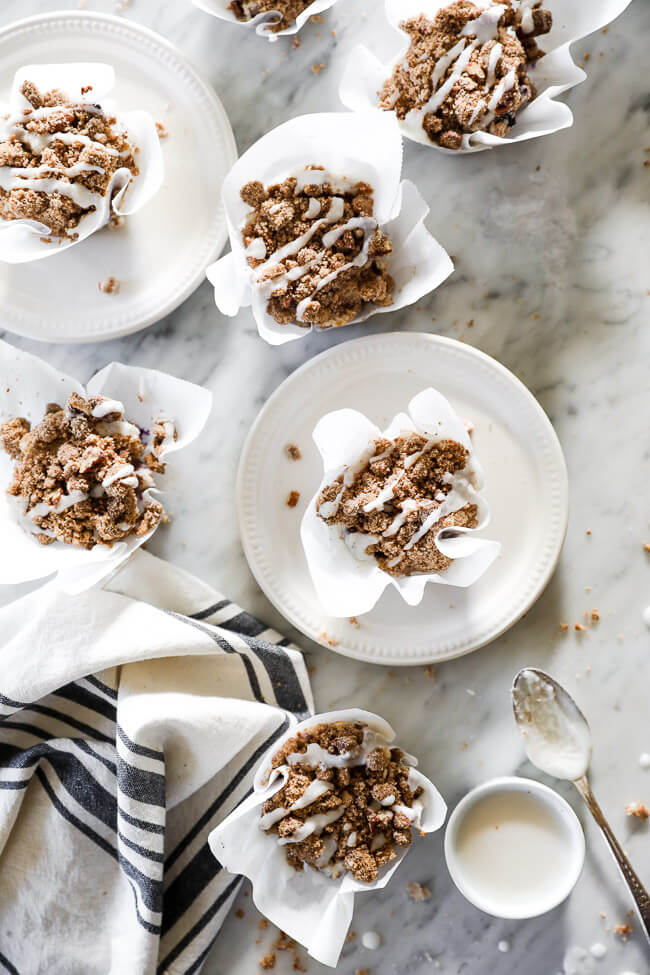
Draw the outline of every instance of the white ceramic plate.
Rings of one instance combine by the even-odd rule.
[[[375,335],[344,343],[315,357],[291,375],[266,402],[246,441],[239,467],[237,493],[241,539],[250,568],[265,594],[280,612],[305,635],[345,655],[377,663],[400,665],[429,663],[455,658],[488,643],[513,625],[540,596],[556,565],[565,536],[568,513],[568,480],[560,443],[545,413],[525,386],[497,361],[462,343],[433,335],[407,332]],[[469,589],[429,585],[419,607],[408,607],[393,587],[389,587],[371,612],[359,618],[358,628],[348,621],[328,618],[321,607],[309,575],[299,536],[300,519],[322,476],[320,457],[310,435],[322,414],[347,406],[365,412],[381,429],[422,389],[430,385],[443,392],[462,417],[474,423],[473,439],[486,477],[486,494],[492,517],[484,535],[502,542],[502,554],[485,575]],[[301,461],[289,461],[284,446],[295,442],[303,454]],[[293,510],[284,503],[291,489],[301,492],[299,504]]]
[[[158,34],[121,18],[101,14],[66,12],[31,17],[0,30],[0,90],[6,98],[15,70],[24,64],[99,60],[114,65],[117,83],[110,96],[124,109],[146,109],[165,126],[169,134],[162,142],[165,164],[165,181],[155,198],[117,230],[105,229],[61,254],[20,266],[0,265],[0,326],[27,337],[53,342],[102,340],[130,333],[153,323],[176,308],[203,280],[205,269],[219,254],[228,236],[220,196],[222,180],[238,156],[231,127],[221,102],[176,49]],[[122,283],[119,295],[105,295],[97,285],[112,275]]]

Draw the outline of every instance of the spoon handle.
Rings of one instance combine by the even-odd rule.
[[[646,936],[650,942],[650,895],[635,872],[609,825],[591,789],[587,776],[575,780],[574,784],[583,798],[607,841],[633,897]]]

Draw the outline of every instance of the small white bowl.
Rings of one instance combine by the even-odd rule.
[[[515,777],[501,777],[489,781],[473,789],[459,802],[449,819],[445,836],[445,856],[452,879],[463,896],[482,911],[496,917],[513,920],[535,917],[548,912],[564,901],[575,887],[583,868],[585,853],[585,838],[580,822],[568,803],[556,792],[537,781]],[[541,843],[531,843],[531,884],[527,888],[522,884],[521,897],[505,892],[507,869],[500,870],[496,852],[492,875],[494,879],[493,885],[478,882],[464,855],[460,851],[464,843],[461,833],[471,813],[485,800],[493,799],[496,805],[501,798],[505,810],[514,800],[515,795],[538,813],[540,818],[552,821],[557,828],[553,842],[555,846],[564,846],[566,852],[561,856],[551,856],[543,862],[552,862],[556,877],[549,872],[544,878],[535,870],[534,859],[541,856]],[[532,834],[533,826],[523,827]],[[507,879],[512,885],[514,876],[510,875]],[[522,829],[518,825],[510,828],[516,831]],[[502,847],[505,833],[500,838]],[[490,875],[489,868],[483,876]]]

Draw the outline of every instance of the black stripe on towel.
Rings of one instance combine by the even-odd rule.
[[[226,599],[222,599],[205,609],[196,613],[191,614],[189,618],[197,620],[204,620],[220,611],[230,604],[230,600]]]
[[[159,965],[157,971],[158,975],[162,975],[165,971],[195,938],[218,912],[228,899],[236,893],[237,888],[241,882],[241,877],[235,877],[231,883],[225,888],[211,906],[167,955]],[[189,971],[198,971],[196,960],[192,969],[188,969],[185,975],[189,975]]]
[[[11,975],[20,975],[20,974],[13,964],[7,959],[5,955],[0,952],[0,962]]]
[[[258,679],[251,662],[244,653],[232,647],[224,637],[220,636],[218,632],[203,625],[194,619],[177,614],[169,611],[169,615],[173,616],[180,621],[194,627],[214,641],[225,653],[232,654],[237,654],[242,662],[247,674],[252,693],[256,700],[261,703],[267,703],[261,691]]]

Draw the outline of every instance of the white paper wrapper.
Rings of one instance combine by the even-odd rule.
[[[573,124],[573,114],[567,104],[555,100],[558,96],[583,81],[588,75],[572,61],[570,44],[605,26],[622,13],[631,0],[546,0],[542,5],[553,14],[553,26],[550,33],[539,38],[539,44],[547,55],[528,71],[538,91],[537,97],[517,114],[517,123],[505,138],[482,132],[465,135],[461,149],[451,150],[438,146],[428,138],[415,114],[399,123],[405,137],[444,152],[473,152],[538,137],[564,129]],[[354,48],[349,57],[342,79],[339,92],[342,102],[353,111],[378,109],[378,92],[408,51],[410,38],[398,27],[400,22],[420,14],[431,18],[451,0],[386,0],[385,7],[387,19],[396,32],[397,53],[391,61],[383,63],[362,44]]]
[[[192,0],[195,6],[216,17],[249,28],[254,28],[257,35],[266,37],[272,43],[280,37],[296,34],[311,17],[324,12],[334,5],[338,0],[316,0],[299,15],[291,26],[281,31],[273,32],[272,27],[280,21],[283,15],[278,11],[270,11],[260,14],[248,21],[239,21],[229,6],[230,0]]]
[[[301,539],[316,592],[325,610],[332,617],[358,616],[371,610],[387,586],[392,584],[410,606],[420,604],[427,582],[466,588],[472,585],[488,568],[500,553],[500,543],[479,537],[477,533],[489,524],[489,509],[481,492],[483,475],[466,428],[447,400],[438,392],[428,387],[410,401],[408,414],[398,414],[384,433],[360,412],[350,409],[335,411],[322,418],[314,429],[313,438],[322,456],[325,474],[317,492],[307,507],[301,525]],[[461,443],[470,453],[466,469],[468,477],[465,487],[467,502],[478,505],[478,526],[474,529],[461,527],[441,529],[436,533],[436,546],[446,556],[454,560],[446,572],[395,577],[383,571],[372,555],[354,554],[343,539],[343,528],[338,525],[328,526],[317,514],[316,501],[323,488],[334,481],[347,467],[356,464],[377,437],[382,436],[392,440],[403,431],[417,432],[438,440],[451,439]]]
[[[210,413],[212,394],[201,387],[154,370],[111,363],[92,377],[85,390],[80,383],[55,369],[39,358],[0,341],[0,374],[3,378],[0,393],[0,423],[17,416],[24,416],[34,425],[43,418],[47,404],[53,402],[64,405],[72,391],[83,395],[103,395],[120,401],[124,406],[124,417],[147,431],[162,415],[175,423],[177,438],[162,445],[161,459],[191,443],[200,433]],[[9,455],[0,450],[0,534],[3,557],[0,563],[0,584],[12,584],[39,579],[58,572],[61,586],[68,593],[81,592],[108,576],[136,549],[148,540],[152,532],[140,537],[132,536],[111,546],[99,544],[89,551],[58,541],[42,546],[30,531],[31,525],[20,509],[18,500],[6,494],[15,463]],[[143,493],[144,499],[159,498],[162,491],[153,487]],[[164,484],[164,475],[155,475],[156,485]]]
[[[101,105],[107,113],[115,116],[128,135],[130,141],[139,151],[136,157],[139,173],[135,178],[126,167],[117,170],[104,197],[97,196],[95,210],[83,216],[74,231],[76,239],[53,239],[49,243],[41,239],[49,235],[49,227],[32,220],[0,221],[0,261],[15,264],[33,261],[58,253],[82,241],[108,223],[112,212],[123,217],[133,214],[148,202],[162,185],[164,172],[163,157],[155,122],[149,114],[143,111],[119,112],[106,96],[115,85],[115,71],[110,65],[97,63],[34,65],[22,67],[14,77],[9,104],[0,104],[0,142],[6,136],[7,126],[1,116],[21,114],[23,109],[29,106],[20,90],[26,80],[33,81],[42,93],[57,88],[64,92],[75,102]],[[90,85],[93,89],[83,94],[81,88]]]
[[[320,871],[306,867],[298,873],[287,862],[284,849],[273,834],[267,834],[259,828],[261,805],[284,785],[286,774],[282,769],[271,771],[271,759],[285,741],[299,731],[321,723],[342,720],[364,722],[388,744],[395,742],[395,732],[385,720],[374,714],[356,708],[317,715],[292,727],[266,754],[256,773],[253,794],[228,816],[209,836],[210,847],[217,860],[233,874],[241,874],[251,879],[253,899],[258,909],[274,924],[304,946],[315,959],[330,966],[336,966],[352,918],[355,893],[384,888],[405,855],[402,850],[395,860],[381,870],[379,878],[372,884],[356,881],[348,872],[336,881]],[[444,800],[433,784],[413,768],[410,776],[423,788],[421,821],[415,825],[425,833],[434,832],[443,825],[447,810]],[[409,764],[416,761],[408,756]]]
[[[305,336],[311,328],[294,325],[279,325],[266,311],[267,302],[253,286],[253,272],[248,265],[241,233],[250,209],[240,198],[240,190],[249,181],[258,180],[267,185],[280,181],[310,165],[320,165],[333,175],[354,182],[364,180],[374,188],[375,216],[380,226],[392,238],[393,250],[386,263],[395,283],[393,304],[387,307],[370,307],[354,321],[362,321],[376,313],[394,311],[413,303],[434,289],[453,272],[453,262],[423,224],[429,209],[412,182],[400,180],[402,161],[402,140],[395,116],[373,112],[360,114],[326,113],[297,117],[269,132],[241,157],[227,176],[222,189],[232,251],[207,269],[207,276],[214,286],[216,303],[222,313],[234,317],[241,307],[252,305],[259,333],[270,344],[277,345]]]

